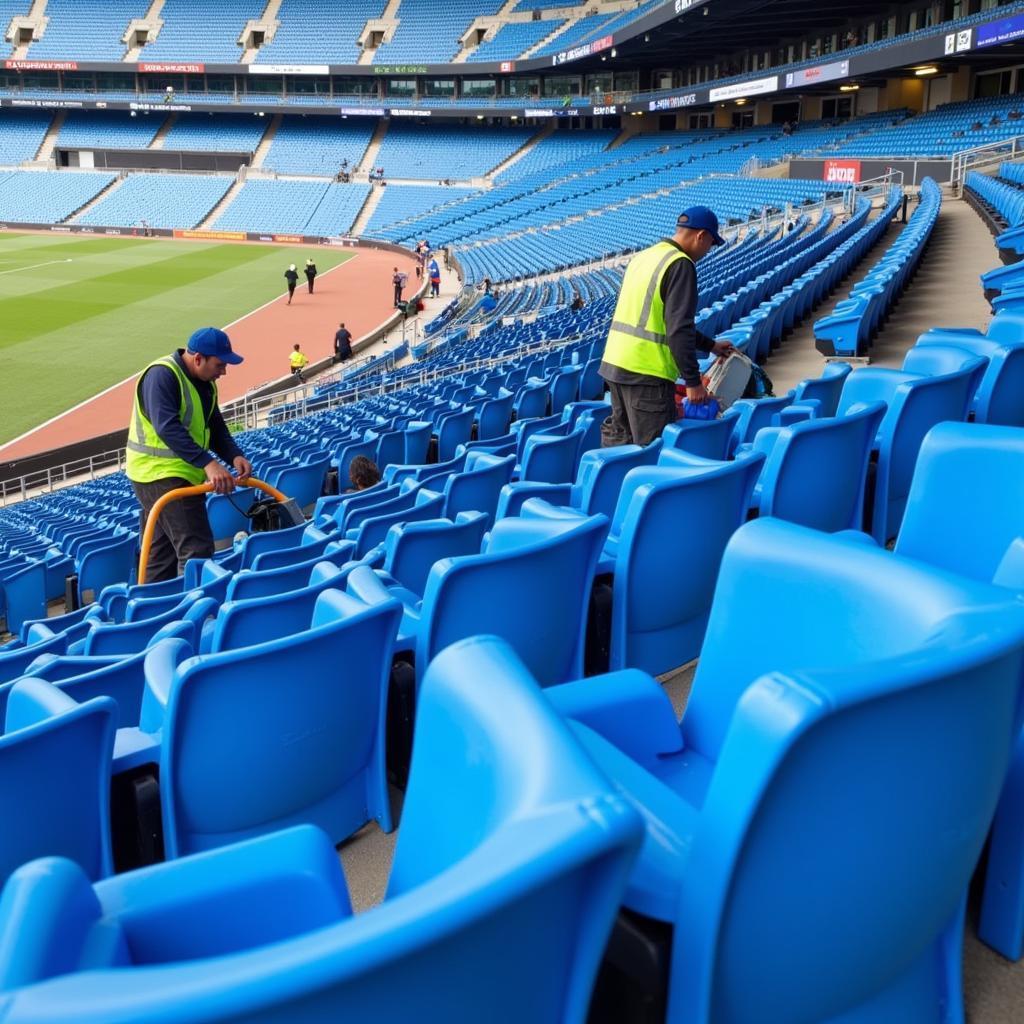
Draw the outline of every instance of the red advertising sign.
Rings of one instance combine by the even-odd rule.
[[[205,65],[201,63],[153,63],[139,62],[136,66],[137,71],[144,73],[177,73],[202,74],[205,70]]]
[[[23,71],[29,70],[50,71],[73,71],[78,69],[78,64],[74,61],[17,60],[9,59],[4,62],[5,69]]]
[[[823,180],[830,183],[851,184],[858,183],[861,179],[861,160],[849,160],[829,159],[824,162]]]
[[[499,68],[500,72],[503,73],[511,72],[515,70],[515,61],[501,61]]]

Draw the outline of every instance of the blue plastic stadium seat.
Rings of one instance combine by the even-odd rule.
[[[304,822],[321,825],[338,843],[373,818],[388,832],[391,819],[384,773],[384,716],[391,649],[401,612],[397,602],[381,602],[372,610],[338,590],[326,590],[318,597],[307,629],[288,637],[222,653],[199,656],[182,662],[154,657],[146,666],[147,688],[143,701],[138,741],[140,749],[147,741],[158,759],[166,854],[175,857]]]
[[[43,680],[27,678],[14,684],[7,701],[4,732],[0,740],[0,808],[5,824],[0,845],[0,880],[22,864],[35,857],[54,855],[73,859],[87,878],[98,879],[113,872],[108,814],[111,765],[117,709],[110,698],[99,697],[80,703]]]
[[[499,520],[486,537],[481,553],[445,559],[434,564],[428,576],[422,602],[398,588],[394,592],[404,602],[403,641],[415,654],[418,681],[437,652],[465,637],[489,632],[508,641],[544,686],[582,676],[587,606],[597,558],[609,525],[606,516],[581,517],[573,511],[561,517],[533,520],[510,518]],[[382,579],[365,566],[353,569],[348,579],[348,590],[369,604],[388,599],[390,592]]]
[[[754,506],[760,515],[775,517],[828,532],[862,528],[865,485],[873,442],[886,410],[883,402],[848,407],[843,416],[826,419],[811,419],[784,427],[765,428],[758,433],[751,450],[765,453],[766,462],[754,493]]]
[[[1008,764],[1021,685],[1024,605],[996,587],[969,581],[856,542],[775,520],[763,520],[741,527],[726,550],[704,647],[681,726],[662,688],[641,673],[628,671],[547,690],[556,707],[580,723],[577,733],[589,753],[644,812],[649,833],[623,903],[632,912],[672,924],[668,1019],[678,1021],[954,1020],[960,1018],[960,940],[966,887],[983,844]]]
[[[936,424],[947,420],[960,421],[966,419],[969,403],[986,365],[980,358],[957,372],[933,377],[928,377],[882,368],[868,367],[851,374],[845,382],[837,414],[842,415],[854,405],[885,401],[888,408],[876,437],[877,463],[873,480],[874,492],[866,512],[869,530],[879,543],[885,543],[897,534],[904,511],[918,451],[925,435]]]
[[[731,534],[745,521],[753,488],[764,461],[760,454],[741,454],[734,462],[715,462],[672,449],[662,452],[658,465],[631,470],[624,479],[599,571],[614,572],[609,664],[612,668],[637,667],[659,675],[691,661],[700,651],[722,555]]]
[[[425,1022],[487,1020],[499,1024],[548,1021],[582,1024],[587,1014],[594,978],[643,828],[638,815],[612,791],[511,651],[495,639],[474,637],[444,652],[434,661],[423,687],[419,732],[395,855],[384,904],[352,917],[337,856],[328,838],[308,825],[116,877],[94,886],[73,863],[53,857],[28,864],[13,877],[0,902],[0,987],[11,1024],[40,1013],[55,1023],[106,1024],[127,1010],[140,1023],[176,1016],[200,1023],[240,1016],[255,1024],[365,1018],[369,1015]]]
[[[1024,568],[1019,511],[1024,502],[1024,433],[1017,428],[947,423],[933,427],[922,444],[905,516],[895,546],[896,553],[980,581],[994,581],[1019,593],[1024,592]],[[1024,952],[1024,814],[1020,795],[1024,790],[1024,732],[1019,734],[1010,771],[993,825],[978,932],[980,938],[1010,960],[1018,960]]]

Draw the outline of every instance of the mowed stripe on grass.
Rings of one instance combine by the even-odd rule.
[[[0,235],[0,270],[66,259],[35,270],[0,275],[0,443],[10,440],[133,374],[154,358],[180,347],[197,326],[229,324],[285,291],[284,270],[290,262],[300,266],[312,255],[321,273],[352,257],[341,251],[117,238],[74,239],[36,235]]]

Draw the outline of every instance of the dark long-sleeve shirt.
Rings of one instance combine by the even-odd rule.
[[[181,398],[180,385],[176,376],[169,368],[157,365],[150,368],[143,377],[141,385],[141,403],[143,413],[152,424],[159,436],[176,455],[192,465],[202,468],[212,460],[210,452],[199,447],[193,440],[180,418]],[[183,350],[179,349],[173,357],[182,371],[191,380],[201,399],[203,412],[210,429],[210,450],[230,464],[232,460],[242,454],[232,437],[215,402],[213,384],[191,378],[182,358]]]
[[[695,265],[689,258],[673,261],[663,276],[660,293],[664,303],[667,343],[679,370],[680,376],[687,386],[698,386],[701,382],[697,353],[707,356],[711,351],[715,341],[695,328],[697,300],[697,277]],[[649,383],[659,378],[626,370],[602,361],[599,371],[602,377],[612,383],[628,385]],[[664,240],[681,251],[681,247],[672,239]]]

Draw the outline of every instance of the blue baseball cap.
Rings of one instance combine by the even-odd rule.
[[[213,327],[204,327],[195,331],[188,340],[187,351],[198,354],[220,358],[224,362],[230,364],[239,364],[243,362],[243,357],[233,352],[228,335],[223,331]]]
[[[724,240],[720,235],[718,218],[712,210],[705,206],[692,206],[682,212],[677,219],[677,227],[707,231],[712,237],[715,246],[724,244]]]

